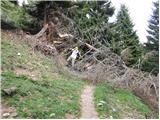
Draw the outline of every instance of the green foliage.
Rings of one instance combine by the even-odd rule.
[[[143,61],[142,59],[141,70],[149,72],[151,72],[156,75],[159,73],[159,52],[157,51],[150,51],[152,52],[147,52],[144,56]]]
[[[26,68],[34,70],[41,70],[40,68],[46,69],[47,70],[51,70],[51,66],[52,68],[54,67],[52,63],[51,64],[51,60],[47,58],[43,59],[44,57],[46,57],[39,52],[35,52],[40,56],[38,58],[34,53],[33,55],[32,49],[30,49],[28,45],[24,44],[18,44],[14,43],[8,35],[2,33],[1,50],[2,55],[1,56],[2,66],[2,70],[12,70],[16,68],[17,67]],[[19,52],[22,55],[18,55]],[[16,37],[15,39],[17,39]],[[40,62],[37,62],[38,61]],[[42,67],[43,66],[45,67]]]
[[[112,16],[114,12],[114,8],[112,7],[110,2],[108,1],[83,1],[75,3],[76,7],[73,7],[69,12],[69,16],[75,21],[77,26],[78,26],[80,30],[80,34],[83,40],[91,44],[92,44],[98,41],[102,43],[104,41],[106,41],[104,31],[107,28],[105,28],[107,25],[109,16]]]
[[[15,40],[9,40],[12,39],[2,32],[2,70],[1,87],[2,89],[6,88],[10,88],[12,86],[17,86],[17,92],[11,96],[8,96],[2,93],[2,104],[6,104],[9,106],[14,106],[16,109],[18,115],[17,118],[44,118],[52,119],[55,118],[65,118],[65,114],[70,114],[76,117],[80,117],[80,107],[79,103],[81,91],[85,83],[81,80],[76,77],[70,77],[60,74],[56,73],[55,65],[53,59],[49,58],[38,52],[33,53],[30,49],[30,47],[25,44]],[[32,74],[37,73],[38,75],[36,81],[33,81],[31,77],[27,75],[16,75],[14,70],[18,68],[28,70],[28,72],[32,72]],[[21,55],[17,55],[18,51]]]
[[[31,81],[27,76],[17,76],[13,73],[8,71],[3,73],[2,74],[2,89],[7,88],[11,86],[16,86],[18,90],[17,91],[14,95],[9,97],[7,96],[2,96],[2,102],[3,100],[6,104],[14,106],[17,110],[19,119],[20,118],[37,118],[41,119],[48,118],[65,118],[65,113],[71,114],[77,117],[80,116],[79,97],[79,92],[83,85],[83,82],[72,78],[68,78],[64,76],[59,76],[58,80],[53,78],[53,77],[46,78],[38,81],[36,83]],[[50,115],[54,113],[55,115],[53,116]]]
[[[60,9],[60,7],[64,9],[72,6],[73,2],[71,1],[47,1],[35,0],[37,1],[33,0],[29,0],[29,4],[24,6],[26,12],[32,16],[36,17],[38,21],[43,20],[44,20],[45,12],[46,10],[47,14],[48,16],[49,14],[54,11],[53,10],[57,11],[55,10]]]
[[[1,44],[2,48],[1,46],[2,52],[1,58],[2,62],[2,67],[1,65],[2,69],[6,69],[4,68],[9,69],[13,69],[15,65],[14,63],[16,63],[15,59],[16,53],[15,51],[17,50],[13,47],[12,48],[12,44],[8,43],[2,41]],[[9,60],[8,58],[13,58]],[[6,53],[3,53],[4,52]]]
[[[25,30],[29,30],[32,25],[32,29],[33,29],[34,26],[36,26],[35,23],[35,18],[31,17],[30,15],[25,12],[24,8],[19,6],[15,4],[14,4],[8,0],[4,0],[6,1],[2,1],[1,4],[1,17],[2,27],[3,29],[18,28]],[[32,30],[30,30],[32,31],[34,30]]]
[[[111,87],[108,83],[101,83],[97,85],[96,88],[94,95],[95,98],[96,108],[99,115],[99,117],[104,119],[106,118],[110,118],[111,115],[113,118],[114,119],[119,119],[130,118],[134,119],[138,118],[139,119],[143,119],[145,118],[145,114],[150,115],[151,118],[155,118],[158,116],[154,116],[151,110],[143,103],[142,103],[140,99],[135,96],[129,91],[119,89]],[[103,102],[100,101],[104,101],[103,104],[99,104]],[[134,113],[132,112],[135,111]]]
[[[111,45],[111,47],[115,53],[121,54],[122,51],[128,48],[130,52],[129,53],[131,57],[126,61],[125,62],[128,66],[132,66],[137,62],[141,55],[141,51],[142,49],[139,43],[139,41],[138,37],[136,33],[133,29],[134,26],[130,18],[127,7],[125,5],[121,5],[120,11],[118,12],[117,16],[117,20],[115,24],[111,29],[112,29],[112,36],[110,41]]]
[[[146,44],[145,42],[146,49],[150,50],[154,50],[159,51],[159,1],[152,3],[154,4],[153,15],[152,14],[150,21],[149,19],[149,23],[148,30],[147,31],[149,35],[147,37],[148,40]]]
[[[149,35],[147,37],[148,40],[147,43],[145,43],[144,47],[145,51],[144,60],[143,58],[141,69],[145,71],[150,72],[152,71],[152,73],[157,75],[159,72],[159,1],[153,3],[154,7],[153,12],[153,16],[152,14],[150,21],[149,19],[149,23],[148,30],[147,31]]]

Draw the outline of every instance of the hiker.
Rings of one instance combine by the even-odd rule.
[[[74,47],[76,48],[72,49],[72,54],[68,57],[67,61],[70,62],[68,61],[72,60],[72,67],[74,67],[75,61],[77,57],[77,55],[81,56],[79,51],[78,48],[79,47]]]

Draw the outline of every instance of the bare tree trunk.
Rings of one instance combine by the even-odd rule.
[[[44,33],[44,31],[45,33],[48,27],[48,24],[46,24],[41,30],[40,32],[33,36],[37,39],[43,35]]]

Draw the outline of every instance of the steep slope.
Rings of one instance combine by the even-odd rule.
[[[25,42],[14,33],[10,32],[2,31],[2,72],[2,107],[2,118],[53,118],[69,118],[67,119],[76,118],[135,118],[144,118],[146,117],[157,118],[158,115],[152,115],[152,111],[136,97],[132,93],[128,91],[113,88],[104,82],[102,83],[96,84],[95,88],[80,78],[74,77],[58,72],[60,68],[58,68],[54,60],[54,57],[46,56],[41,53],[37,51],[33,51]],[[88,106],[87,110],[84,108]]]
[[[18,38],[11,36],[7,33],[2,32],[2,90],[2,117],[7,118],[13,117],[20,118],[76,118],[80,116],[80,96],[82,88],[85,83],[77,78],[64,75],[58,73],[52,58],[45,56],[39,52],[35,52],[33,53],[32,49],[22,42],[17,40]],[[16,89],[11,92],[7,92],[14,88]],[[14,110],[9,110],[12,108]]]
[[[94,95],[95,105],[100,118],[107,119],[105,118],[122,119],[144,119],[148,118],[153,119],[158,119],[158,113],[153,112],[147,105],[142,102],[142,99],[139,98],[132,94],[133,93],[129,90],[127,90],[111,87],[108,82],[104,82],[97,84]]]

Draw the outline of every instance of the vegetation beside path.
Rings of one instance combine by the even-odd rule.
[[[81,100],[80,97],[85,86],[89,84],[79,78],[70,76],[65,74],[59,73],[55,64],[53,58],[44,55],[37,51],[33,53],[32,49],[23,42],[17,40],[18,38],[11,39],[6,32],[2,32],[2,43],[1,41],[2,49],[2,76],[1,80],[2,96],[2,105],[3,105],[15,108],[17,114],[14,118],[49,118],[66,118],[70,119],[75,118],[80,118],[82,113],[80,103]],[[153,113],[140,99],[136,97],[129,91],[119,89],[111,87],[108,83],[103,82],[96,85],[94,91],[94,95],[94,99],[95,107],[97,111],[99,118],[147,118],[158,118],[158,115]],[[8,89],[12,87],[16,87],[16,91],[9,95],[4,92],[4,89]]]
[[[12,41],[6,34],[2,33],[2,77],[1,81],[2,83],[2,104],[9,106],[15,107],[17,114],[16,118],[76,118],[80,116],[80,103],[79,105],[81,91],[85,83],[78,78],[72,77],[67,76],[56,72],[56,68],[52,59],[45,56],[38,52],[33,53],[28,46],[17,41]],[[16,92],[11,95],[6,95],[3,91],[3,89],[7,89],[13,86],[17,88]]]
[[[142,102],[139,98],[133,95],[131,91],[124,90],[116,88],[111,87],[109,84],[104,82],[105,83],[99,83],[96,87],[94,95],[95,105],[95,106],[100,118],[107,118],[122,119],[126,118],[131,119],[140,119],[151,118],[158,119],[158,114],[153,113],[149,108],[149,107]]]

